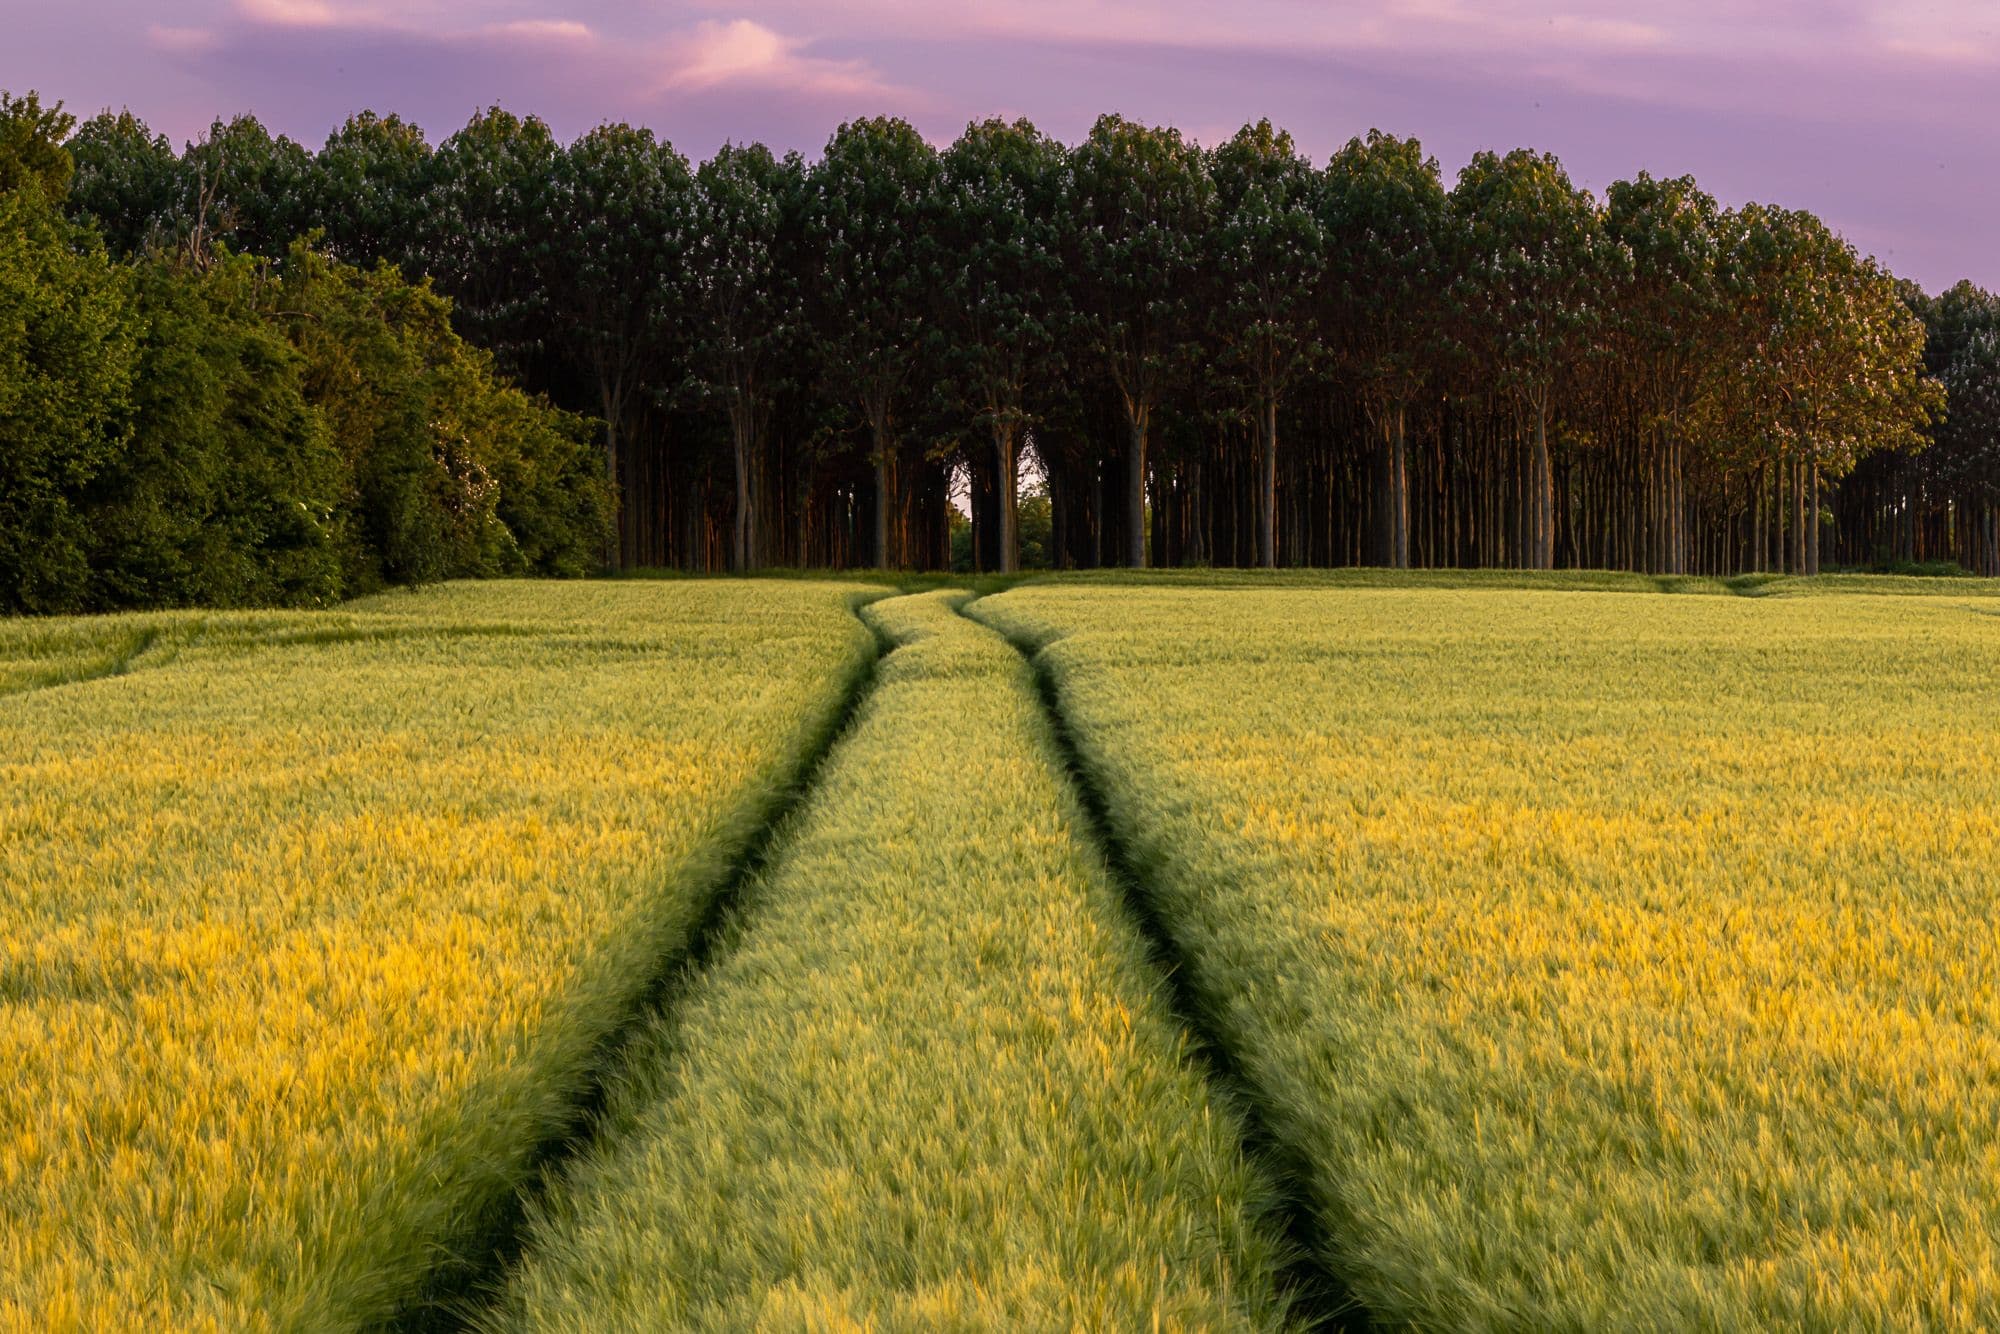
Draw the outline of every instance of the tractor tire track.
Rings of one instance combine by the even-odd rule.
[[[862,611],[864,597],[849,608],[870,636],[871,648],[850,673],[839,702],[810,741],[788,781],[773,787],[749,818],[750,833],[729,853],[683,947],[661,960],[657,971],[646,981],[633,1007],[599,1044],[565,1128],[542,1139],[531,1151],[526,1180],[511,1196],[495,1202],[489,1214],[436,1265],[422,1288],[410,1296],[385,1328],[404,1334],[478,1330],[524,1253],[531,1214],[569,1164],[593,1152],[605,1139],[610,1101],[649,1022],[655,1015],[670,1014],[730,941],[744,891],[779,854],[794,814],[803,808],[819,785],[826,761],[849,730],[878,681],[881,662],[898,647]]]
[[[1028,663],[1065,772],[1084,817],[1078,836],[1096,846],[1147,950],[1162,975],[1173,1014],[1191,1038],[1190,1045],[1218,1097],[1239,1113],[1245,1157],[1260,1166],[1273,1188],[1272,1228],[1287,1240],[1293,1259],[1280,1276],[1297,1326],[1308,1330],[1370,1331],[1378,1324],[1326,1256],[1322,1229],[1313,1209],[1309,1158],[1277,1132],[1272,1102],[1226,1039],[1218,998],[1202,985],[1199,965],[1180,941],[1131,848],[1111,818],[1104,785],[1082,751],[1041,645],[1017,637],[973,613],[974,598],[958,606],[959,613],[1001,635]]]

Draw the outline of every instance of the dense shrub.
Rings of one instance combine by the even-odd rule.
[[[133,322],[125,275],[97,248],[82,241],[35,189],[0,192],[0,608],[57,613],[86,606],[91,575],[88,553],[92,541],[83,494],[123,454],[134,358]]]
[[[0,101],[0,611],[63,612],[175,605],[319,604],[388,585],[503,574],[584,575],[604,563],[616,504],[591,423],[521,393],[452,330],[450,302],[386,264],[367,272],[319,253],[316,235],[269,259],[232,255],[210,228],[174,226],[168,215],[185,183],[166,170],[172,155],[130,118],[99,118],[75,139],[80,171],[61,142],[70,120],[30,99]],[[124,211],[100,210],[97,227],[65,220],[59,205],[73,177],[79,193],[138,202]],[[107,255],[100,226],[127,257]]]

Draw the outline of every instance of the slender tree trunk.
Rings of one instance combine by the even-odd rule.
[[[1050,561],[1059,570],[1075,570],[1076,559],[1070,550],[1070,507],[1074,502],[1068,481],[1068,472],[1045,454],[1042,458],[1042,473],[1048,487],[1048,538]]]
[[[606,555],[606,564],[621,569],[626,567],[626,540],[632,526],[632,517],[628,512],[633,502],[628,481],[623,472],[624,460],[621,440],[622,397],[611,380],[600,375],[600,391],[606,427],[606,458],[609,475],[616,492],[614,507],[614,529]]]
[[[875,488],[876,492],[874,544],[877,568],[887,570],[897,565],[899,555],[893,547],[893,534],[897,531],[895,461],[890,429],[885,415],[877,414],[871,423],[875,458]]]
[[[1805,574],[1819,575],[1821,562],[1819,517],[1820,511],[1819,476],[1817,465],[1802,465],[1807,495],[1807,507],[1802,532]]]
[[[1410,521],[1406,405],[1399,401],[1391,407],[1389,420],[1390,502],[1390,565],[1398,570],[1410,567]]]
[[[1019,569],[1018,501],[1018,472],[1019,458],[1014,423],[996,420],[993,428],[997,486],[998,569],[1003,573],[1013,573]]]
[[[1792,550],[1792,574],[1811,574],[1806,565],[1806,465],[1803,460],[1792,460]]]
[[[1266,394],[1261,397],[1258,413],[1259,456],[1258,461],[1258,558],[1262,568],[1275,568],[1277,564],[1277,421],[1278,405],[1276,394]]]
[[[1396,543],[1390,555],[1390,563],[1401,571],[1410,569],[1410,431],[1410,409],[1399,401],[1390,411],[1390,439],[1388,443],[1388,455],[1394,467],[1394,475],[1390,480],[1390,513],[1397,519],[1392,530],[1396,536]]]
[[[1553,485],[1551,461],[1547,438],[1547,410],[1545,401],[1538,401],[1529,464],[1528,495],[1525,509],[1531,519],[1527,536],[1527,564],[1532,568],[1546,570],[1553,568]]]
[[[1766,562],[1767,540],[1766,531],[1769,509],[1769,497],[1768,464],[1760,464],[1752,491],[1752,553],[1751,570],[1762,573],[1768,568]]]
[[[1406,407],[1399,402],[1385,405],[1370,415],[1377,433],[1369,471],[1373,474],[1373,532],[1369,543],[1368,560],[1389,568],[1408,569],[1410,561],[1410,520]]]
[[[749,410],[745,407],[732,410],[732,439],[735,480],[735,509],[732,549],[732,564],[735,571],[742,572],[756,567],[758,556],[756,500],[752,474],[755,442],[752,436]]]
[[[1673,438],[1672,475],[1676,544],[1676,573],[1685,575],[1692,572],[1691,540],[1686,465],[1686,447],[1677,427]]]
[[[1142,405],[1129,410],[1129,451],[1126,496],[1127,541],[1126,564],[1131,568],[1143,568],[1146,563],[1146,460],[1150,405]]]
[[[1205,483],[1206,463],[1199,461],[1193,467],[1189,491],[1190,520],[1187,553],[1188,564],[1203,566],[1209,564],[1210,539],[1208,533],[1209,517],[1206,504],[1208,489]]]

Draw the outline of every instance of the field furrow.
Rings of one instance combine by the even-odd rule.
[[[651,1033],[653,1060],[633,1060],[631,1083],[615,1096],[605,1144],[552,1192],[492,1326],[501,1329],[1267,1329],[1283,1323],[1283,1243],[1268,1225],[1269,1189],[1243,1153],[1237,1116],[1211,1093],[1105,868],[1085,839],[1026,665],[1000,638],[954,615],[950,593],[877,602],[865,612],[899,645],[763,876],[747,887],[739,917],[705,973]]]
[[[873,650],[849,585],[771,584],[454,585],[319,613],[149,617],[144,645],[122,619],[31,624],[7,641],[16,692],[0,703],[0,1127],[0,1328],[340,1329],[379,1323],[479,1245],[548,1140],[568,1127],[603,1046],[660,968],[682,951],[718,885],[835,719]],[[122,652],[144,669],[109,677],[95,665]]]

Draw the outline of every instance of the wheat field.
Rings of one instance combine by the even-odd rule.
[[[1279,1328],[1284,1312],[1273,1279],[1282,1251],[1263,1218],[1268,1186],[1243,1158],[1235,1115],[1208,1091],[1136,932],[1078,824],[1025,663],[998,636],[953,614],[961,594],[936,593],[872,604],[865,613],[897,647],[767,874],[749,888],[733,938],[684,1004],[655,1024],[601,1153],[566,1181],[531,1233],[529,1257],[492,1327],[507,1330],[1187,1330]]]
[[[1038,580],[987,596],[806,580],[452,584],[311,613],[177,612],[0,625],[0,1069],[0,1329],[359,1329],[397,1321],[479,1262],[516,1197],[530,1201],[518,1261],[443,1309],[486,1329],[1281,1329],[1329,1312],[1295,1287],[1299,1243],[1383,1326],[1435,1329],[1940,1329],[2000,1326],[2000,890],[2000,600],[1939,580],[1920,598],[1897,581],[1205,573]],[[702,939],[661,1011],[641,1004]],[[578,1119],[610,1071],[602,1118]]]
[[[1102,588],[1028,586],[975,604],[973,613],[1042,651],[1084,755],[1212,1010],[1303,1159],[1327,1258],[1387,1323],[1444,1329],[1990,1328],[2000,1323],[2000,889],[2000,603],[1964,597],[1742,597],[1501,590]]]
[[[453,585],[314,613],[197,613],[9,624],[0,635],[0,1088],[0,1328],[343,1329],[382,1320],[521,1180],[536,1142],[563,1127],[594,1044],[629,1011],[636,987],[678,948],[737,848],[837,713],[873,645],[849,610],[863,589],[802,582],[743,588],[711,583]]]

